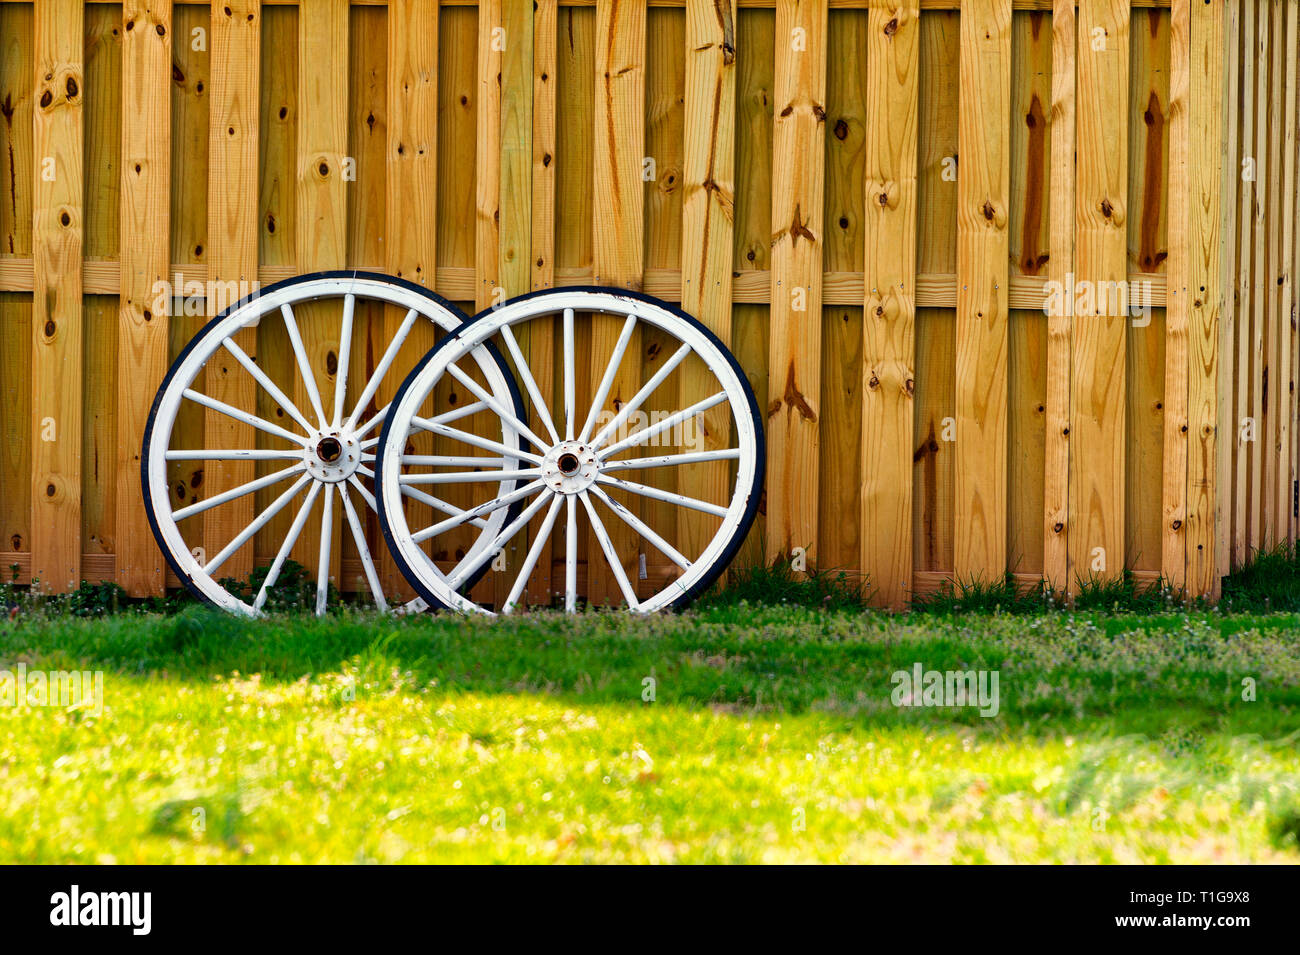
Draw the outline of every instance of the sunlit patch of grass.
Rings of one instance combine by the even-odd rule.
[[[696,612],[645,618],[616,613],[523,615],[515,619],[381,618],[348,611],[323,620],[286,615],[255,622],[207,612],[29,620],[0,627],[0,665],[105,670],[104,712],[0,706],[0,860],[55,862],[741,861],[1182,862],[1299,861],[1295,807],[1300,804],[1300,629],[1295,616],[1176,613],[1142,617],[1095,613],[897,615],[719,603]],[[891,674],[920,663],[927,669],[991,669],[1000,676],[1000,713],[988,720],[971,709],[893,706]]]

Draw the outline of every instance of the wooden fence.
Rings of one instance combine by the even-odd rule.
[[[884,605],[952,579],[1047,578],[1059,587],[1123,570],[1204,595],[1252,552],[1297,535],[1296,318],[1297,0],[650,0],[485,0],[477,6],[428,0],[174,3],[0,0],[0,179],[0,540],[18,577],[62,590],[82,580],[116,579],[135,594],[159,592],[168,580],[145,521],[138,480],[140,437],[157,382],[203,317],[150,314],[155,282],[269,281],[324,267],[361,266],[411,277],[472,310],[504,295],[563,284],[621,284],[681,303],[731,344],[766,408],[769,459],[765,506],[741,562],[787,558],[864,572]]]

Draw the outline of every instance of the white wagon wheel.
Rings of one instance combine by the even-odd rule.
[[[529,294],[483,312],[446,339],[415,367],[395,397],[380,440],[376,470],[380,522],[390,550],[410,583],[431,605],[468,612],[511,612],[520,604],[546,542],[554,533],[556,554],[564,553],[564,586],[551,589],[569,613],[577,609],[578,536],[580,523],[588,527],[594,540],[587,555],[588,568],[601,561],[630,609],[647,612],[683,606],[717,580],[740,547],[756,516],[764,474],[764,437],[755,396],[740,365],[716,336],[683,311],[650,297],[616,288],[559,289]],[[404,453],[409,433],[420,425],[418,410],[446,375],[466,385],[462,361],[486,343],[508,357],[531,402],[538,427],[530,429],[525,418],[495,407],[504,428],[513,427],[534,446],[519,455],[524,464],[412,474],[413,459]],[[574,324],[581,313],[597,313],[623,320],[621,330],[587,408],[576,408],[577,353]],[[489,542],[452,574],[440,573],[421,545],[462,527],[469,516],[487,516],[516,503],[524,506],[505,528],[480,534]],[[464,483],[486,488],[484,503],[426,526],[410,526],[407,487]],[[695,553],[684,554],[637,514],[619,498],[709,515],[716,529]],[[536,532],[517,552],[525,554],[498,609],[485,606],[467,597],[469,575],[526,532],[531,520]],[[603,411],[624,360],[641,361],[627,346],[638,327],[670,341],[655,372],[613,412]],[[724,500],[709,501],[627,480],[628,474],[662,467],[680,475],[682,468],[703,465],[725,469]],[[553,366],[558,400],[547,401],[518,343],[522,329],[539,322],[560,324]],[[665,583],[646,584],[640,596],[625,566],[637,556],[616,552],[606,525],[625,523],[647,552],[674,565]],[[681,453],[644,453],[661,437],[709,412],[716,421],[724,410],[730,415],[725,427],[712,429],[715,447]],[[689,359],[701,397],[685,407],[674,389],[661,387]],[[660,408],[647,426],[628,433],[628,423],[653,395]]]
[[[465,322],[464,313],[424,288],[389,276],[348,271],[316,273],[277,283],[233,305],[208,323],[173,363],[155,399],[145,432],[141,468],[143,494],[153,533],[172,570],[188,589],[205,601],[232,612],[254,615],[261,611],[317,502],[322,500],[320,545],[316,567],[316,614],[327,610],[333,537],[335,497],[344,514],[343,531],[353,539],[372,598],[380,609],[390,609],[363,528],[364,507],[375,509],[373,464],[380,426],[391,406],[375,410],[377,389],[419,323],[431,322],[442,335]],[[225,589],[220,572],[226,561],[257,533],[298,497],[296,514],[256,595],[247,601]],[[207,462],[232,460],[267,462],[269,472],[240,485],[177,507],[169,481],[168,462]],[[309,405],[301,408],[235,340],[238,332],[265,322],[281,322]],[[296,307],[305,310],[310,302],[315,321],[323,310],[338,312],[339,343],[331,414],[327,414],[303,341]],[[177,447],[177,417],[187,403],[252,428],[256,446],[234,450]],[[369,303],[406,312],[392,338],[375,350],[375,363],[367,381],[348,381],[357,307]],[[212,397],[204,391],[204,369],[217,357],[230,370],[238,364],[276,408],[275,421]],[[204,514],[265,490],[274,500],[209,554],[202,545]],[[493,405],[524,411],[514,380],[489,346],[473,353]],[[504,511],[473,522],[487,534],[463,555],[470,561],[512,515]],[[489,407],[481,400],[436,415],[432,423],[441,428]],[[507,424],[488,443],[504,455],[520,446],[520,437]],[[407,493],[451,515],[463,510],[412,488]],[[410,611],[424,610],[428,605],[419,596],[401,608]]]

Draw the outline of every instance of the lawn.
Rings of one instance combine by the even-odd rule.
[[[487,862],[858,862],[1300,862],[1300,619],[1296,615],[924,614],[905,616],[734,603],[647,620],[603,612],[574,618],[545,614],[493,622],[446,617],[388,619],[346,614],[318,621],[293,615],[247,622],[193,608],[175,614],[120,613],[91,620],[32,612],[0,624],[0,670],[103,670],[103,707],[0,706],[0,862]],[[896,706],[892,673],[925,670],[986,670],[999,675],[998,715],[982,717],[975,707]]]

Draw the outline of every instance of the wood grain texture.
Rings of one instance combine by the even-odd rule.
[[[916,410],[913,438],[913,552],[914,578],[923,572],[952,572],[954,551],[955,390],[956,385],[955,330],[958,189],[956,167],[959,150],[960,28],[957,13],[926,14],[921,17],[918,143],[918,258],[916,340]],[[952,295],[940,302],[925,302],[926,272],[953,274]]]
[[[258,248],[258,155],[261,4],[256,0],[232,0],[227,5],[213,5],[209,39],[211,78],[209,125],[208,280],[224,289],[223,301],[207,300],[209,314],[236,301],[241,284],[257,282]],[[254,500],[248,495],[204,513],[203,545],[207,556],[214,556],[254,518]],[[213,361],[206,369],[205,393],[237,408],[254,409],[257,390],[254,382],[234,361]],[[214,411],[206,411],[204,447],[211,449],[255,447],[253,429]],[[202,477],[205,496],[211,496],[254,479],[251,461],[209,461]],[[221,575],[244,579],[253,569],[253,546],[244,546],[220,570]],[[237,344],[256,359],[256,330],[244,330],[234,338]]]
[[[82,329],[83,161],[84,81],[82,4],[68,0],[45,0],[35,5],[35,107],[33,115],[33,275],[31,407],[32,493],[31,573],[45,592],[67,592],[79,586],[81,549]]]
[[[868,69],[864,230],[866,241],[862,379],[862,421],[860,569],[870,576],[875,600],[885,606],[903,609],[912,579],[912,452],[915,381],[915,302],[917,202],[917,144],[920,14],[917,4],[869,11],[867,54]]]
[[[640,289],[643,283],[645,206],[642,160],[646,158],[645,106],[646,98],[646,8],[623,0],[601,0],[596,4],[593,132],[593,268],[595,284]],[[624,322],[614,317],[593,316],[590,323],[589,389],[594,390],[601,379]],[[612,413],[635,394],[640,385],[642,337],[639,329],[632,337],[602,413]],[[602,511],[613,546],[630,580],[638,580],[640,545],[638,536],[607,509]],[[593,538],[588,536],[588,600],[594,603],[619,602],[622,598]],[[621,502],[639,514],[640,503],[624,496]]]
[[[1246,175],[1246,160],[1254,153],[1255,38],[1255,5],[1247,0],[1243,0],[1240,13],[1241,97],[1239,111],[1239,149],[1237,163],[1237,232],[1239,240],[1236,250],[1236,335],[1234,346],[1236,365],[1234,404],[1236,409],[1232,419],[1234,454],[1234,483],[1232,533],[1232,568],[1240,568],[1250,558],[1249,513],[1250,449],[1245,424],[1252,411],[1250,372],[1252,365],[1250,346],[1253,323],[1252,304],[1253,284],[1250,264],[1253,244],[1253,209],[1256,177]]]
[[[1129,9],[1117,0],[1082,0],[1078,22],[1077,153],[1075,269],[1080,295],[1076,301],[1072,346],[1069,584],[1073,588],[1081,581],[1111,577],[1123,571],[1125,519],[1125,420],[1127,312],[1118,293],[1127,280],[1127,110],[1129,59]]]
[[[1235,347],[1238,320],[1236,275],[1237,223],[1237,198],[1241,183],[1239,168],[1240,142],[1239,101],[1241,90],[1240,20],[1241,0],[1227,0],[1225,5],[1222,131],[1221,202],[1222,226],[1220,240],[1223,304],[1219,325],[1218,402],[1216,445],[1218,492],[1215,499],[1216,527],[1216,563],[1221,574],[1228,574],[1233,566],[1233,501],[1236,490],[1234,467],[1236,454],[1234,433],[1236,356]]]
[[[682,181],[682,307],[728,344],[732,336],[732,283],[735,201],[736,66],[737,46],[735,18],[730,0],[691,0],[686,8],[684,162]],[[677,491],[692,497],[718,503],[729,500],[730,469],[725,461],[679,469]],[[690,557],[701,553],[717,529],[718,521],[700,512],[678,509],[675,529],[677,547]],[[681,369],[678,406],[684,409],[712,394],[717,381],[694,356]],[[732,447],[730,412],[724,405],[707,412],[698,425],[700,451]]]
[[[1051,262],[1052,139],[1055,129],[1051,124],[1053,37],[1050,17],[1041,12],[1013,12],[1010,144],[1010,217],[1009,240],[1012,284],[1026,277],[1048,279]],[[1011,310],[1008,322],[1008,474],[1007,567],[1024,574],[1043,572],[1047,362],[1047,318],[1042,310]]]
[[[1264,507],[1266,474],[1264,449],[1267,442],[1267,369],[1265,351],[1269,319],[1267,277],[1268,235],[1268,199],[1273,190],[1271,159],[1268,145],[1271,132],[1268,121],[1269,88],[1271,81],[1271,24],[1267,4],[1262,2],[1255,5],[1253,34],[1255,69],[1253,99],[1254,140],[1251,156],[1254,162],[1254,183],[1252,211],[1251,328],[1248,341],[1250,398],[1248,412],[1253,428],[1253,438],[1248,442],[1249,482],[1247,494],[1248,524],[1247,539],[1248,555],[1258,554],[1266,545]]]
[[[959,580],[999,580],[1007,565],[1007,399],[1009,243],[1009,143],[1011,51],[1011,9],[1008,0],[980,0],[962,11],[961,24],[960,173],[958,183],[958,206],[956,351],[957,355],[955,519],[956,523],[954,571]]]
[[[168,314],[155,314],[156,283],[168,281],[170,254],[169,208],[170,202],[172,3],[168,0],[128,0],[124,3],[122,92],[123,110],[121,181],[121,229],[133,239],[120,250],[121,288],[118,334],[116,565],[117,582],[132,594],[162,594],[164,584],[163,561],[150,534],[139,483],[141,444],[153,394],[160,384],[168,363]]]
[[[768,560],[791,560],[797,547],[803,551],[808,567],[816,567],[820,417],[820,372],[824,174],[827,6],[825,0],[782,0],[776,10],[773,155],[770,348],[767,418],[768,461],[766,550]]]
[[[1221,211],[1222,80],[1224,4],[1191,4],[1191,54],[1190,131],[1191,205],[1188,235],[1191,308],[1189,318],[1189,385],[1188,558],[1187,587],[1193,595],[1218,599],[1224,570],[1216,562],[1217,431],[1219,322],[1222,304],[1219,230]]]
[[[829,13],[827,34],[826,157],[824,176],[823,301],[821,320],[817,555],[820,568],[853,571],[861,565],[861,464],[863,449],[863,314],[862,295],[845,304],[828,301],[826,272],[862,269],[866,202],[867,55],[869,14],[867,10],[842,10]]]
[[[1186,520],[1188,441],[1188,322],[1190,310],[1189,269],[1190,250],[1188,229],[1191,210],[1191,179],[1188,111],[1190,88],[1190,0],[1175,0],[1172,9],[1170,35],[1170,60],[1168,209],[1169,293],[1166,311],[1162,520],[1160,568],[1169,585],[1177,591],[1185,589],[1187,551]]]
[[[532,12],[530,171],[531,206],[528,223],[530,248],[527,256],[530,286],[534,290],[549,288],[554,285],[556,152],[557,146],[556,111],[558,16],[558,0],[538,0]],[[552,418],[556,416],[556,407],[562,407],[562,397],[556,401],[556,367],[554,323],[539,323],[529,332],[528,351],[529,361],[540,392],[550,406]],[[548,540],[544,542],[536,567],[528,582],[527,598],[530,603],[549,606],[556,592],[553,576],[555,554],[563,555],[563,523],[557,521]],[[540,434],[544,433],[540,417],[534,412],[530,424]],[[539,533],[542,517],[530,529],[530,535]]]
[[[346,0],[303,0],[299,7],[298,110],[296,177],[296,265],[301,274],[341,268],[346,264],[348,168],[356,159],[347,155],[347,121],[349,42],[349,6]],[[325,418],[319,423],[323,432],[331,426],[335,417],[334,398],[342,307],[340,300],[300,304],[294,308],[308,367],[305,373],[295,365],[293,400],[308,422],[318,419],[305,375],[310,373]],[[317,575],[325,509],[323,493],[316,501],[293,551],[293,557],[310,570],[312,580]],[[337,584],[340,571],[343,507],[336,499],[330,508],[331,540],[328,575]]]
[[[1045,398],[1043,489],[1043,576],[1053,591],[1063,595],[1069,585],[1070,475],[1070,365],[1071,313],[1064,295],[1048,310],[1047,394]],[[1075,0],[1056,0],[1052,9],[1052,187],[1049,203],[1049,277],[1062,291],[1074,284],[1074,231],[1076,48]]]

